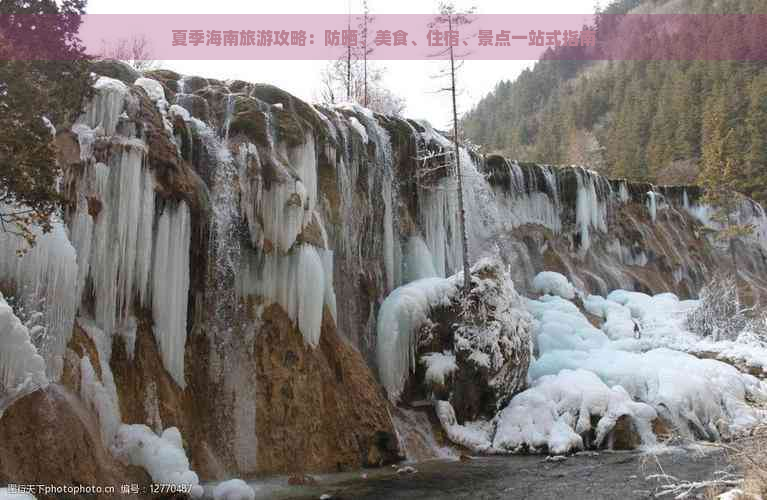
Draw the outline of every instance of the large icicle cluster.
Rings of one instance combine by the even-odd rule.
[[[591,245],[591,231],[595,230],[605,233],[607,232],[607,212],[609,199],[604,191],[606,186],[609,190],[609,184],[595,172],[580,168],[575,168],[578,188],[576,202],[576,225],[580,235],[580,250],[585,253]]]
[[[8,405],[16,398],[46,385],[45,363],[30,340],[29,331],[14,314],[11,308],[0,293],[0,418]]]
[[[51,232],[44,234],[39,228],[33,227],[37,240],[34,247],[29,248],[25,240],[10,232],[0,230],[0,282],[9,284],[16,299],[16,305],[28,315],[42,314],[42,324],[35,330],[34,341],[40,353],[45,358],[47,375],[53,380],[57,380],[62,373],[64,352],[72,333],[72,327],[79,301],[74,291],[77,287],[78,271],[78,258],[67,236],[65,227],[59,222],[54,222]]]
[[[146,145],[135,133],[124,110],[132,97],[124,83],[101,76],[94,86],[97,93],[73,129],[79,138],[84,169],[77,179],[77,208],[72,217],[71,238],[76,249],[80,265],[76,296],[87,291],[94,302],[94,313],[97,324],[109,337],[130,328],[134,299],[142,306],[152,306],[155,323],[155,331],[165,367],[180,386],[184,387],[183,363],[189,283],[189,252],[191,225],[188,208],[183,201],[174,206],[167,204],[160,213],[156,213],[155,179],[146,162]],[[105,163],[97,161],[92,152],[96,142],[110,143],[111,151]],[[139,80],[152,99],[158,102],[164,101],[163,87]],[[127,350],[134,351],[131,343]]]
[[[296,324],[308,344],[315,347],[319,344],[324,306],[328,307],[334,318],[336,311],[335,294],[333,284],[333,255],[320,213],[316,210],[317,198],[317,164],[314,139],[311,134],[305,134],[305,143],[291,150],[281,143],[260,150],[251,143],[241,144],[238,157],[242,215],[248,224],[253,249],[243,256],[243,264],[238,286],[240,294],[261,296],[269,302],[279,304]],[[314,231],[319,241],[297,241],[304,231]],[[265,183],[263,175],[269,176],[269,184]]]
[[[187,328],[187,315],[189,280],[189,262],[191,231],[190,215],[186,204],[182,202],[176,209],[167,208],[159,218],[155,235],[155,243],[152,288],[152,308],[155,320],[154,334],[159,346],[165,368],[182,388],[185,387],[184,374],[184,358]]]
[[[556,234],[560,233],[562,228],[560,203],[556,177],[555,168],[550,166],[540,166],[544,181],[544,185],[539,185],[537,175],[526,175],[522,167],[516,162],[505,160],[504,164],[508,170],[510,185],[499,193],[498,200],[504,211],[504,215],[508,217],[513,228],[528,224],[541,225]]]

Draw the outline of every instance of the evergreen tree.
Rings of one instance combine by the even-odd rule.
[[[32,245],[35,238],[31,225],[40,225],[44,232],[50,230],[50,219],[62,200],[56,186],[56,179],[61,175],[56,163],[56,153],[53,143],[53,124],[65,125],[79,111],[82,99],[89,87],[89,65],[84,50],[76,36],[85,4],[84,0],[41,0],[34,2],[19,0],[4,0],[0,5],[0,115],[0,167],[0,230],[9,231],[25,238]]]

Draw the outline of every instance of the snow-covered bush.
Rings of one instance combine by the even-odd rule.
[[[703,288],[700,293],[700,306],[689,313],[687,317],[687,328],[691,331],[705,337],[710,337],[714,340],[735,340],[740,333],[747,329],[752,330],[760,325],[752,321],[752,308],[745,307],[741,304],[735,278],[729,275],[717,274]]]
[[[554,272],[545,271],[536,275],[532,284],[535,291],[544,294],[555,295],[570,300],[575,298],[576,292],[574,287],[564,275]]]

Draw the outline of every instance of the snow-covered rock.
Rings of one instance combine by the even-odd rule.
[[[173,427],[168,428],[159,436],[148,427],[144,425],[122,425],[119,429],[113,447],[113,453],[131,465],[143,467],[149,474],[155,483],[170,484],[177,485],[188,490],[193,498],[199,498],[203,493],[197,474],[190,469],[190,464],[183,447],[183,441],[180,433],[177,428]]]
[[[243,481],[239,479],[233,479],[218,484],[214,489],[213,494],[214,500],[255,500],[255,492],[253,488]]]
[[[555,295],[568,300],[575,298],[575,289],[566,277],[556,272],[545,271],[536,275],[533,281],[533,288],[538,292],[545,294]]]

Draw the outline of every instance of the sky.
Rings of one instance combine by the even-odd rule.
[[[362,12],[362,0],[281,0],[277,1],[247,0],[89,0],[87,14],[204,14],[209,13],[224,14],[347,13],[350,7],[353,13]],[[161,66],[181,73],[225,80],[234,79],[273,84],[309,102],[319,102],[319,76],[327,61],[162,61]],[[433,77],[445,64],[438,61],[375,61],[375,65],[386,67],[384,83],[393,93],[405,99],[406,103],[405,115],[411,118],[426,119],[439,127],[447,127],[451,117],[449,95],[435,91],[442,86]],[[457,83],[461,91],[458,101],[459,114],[466,112],[502,80],[513,79],[526,68],[532,65],[533,61],[467,61],[458,75]],[[542,0],[521,2],[513,0],[475,0],[471,2],[457,2],[460,7],[475,6],[477,14],[588,14],[594,12],[595,0]],[[436,11],[437,0],[367,0],[372,14],[429,14]]]

